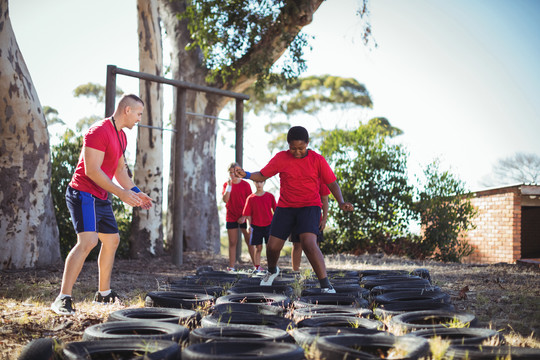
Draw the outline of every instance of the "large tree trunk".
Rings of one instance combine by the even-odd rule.
[[[60,261],[59,236],[51,194],[51,166],[49,144],[49,137],[43,112],[29,73],[15,38],[9,17],[8,0],[0,0],[0,179],[0,269],[32,267],[46,265]]]
[[[134,180],[137,185],[154,200],[154,206],[148,210],[134,208],[131,234],[130,239],[130,256],[136,258],[144,254],[157,255],[163,254],[163,236],[162,213],[163,187],[163,135],[162,130],[138,127],[138,134]],[[138,18],[139,48],[139,71],[162,76],[162,52],[161,31],[156,0],[137,0]],[[158,83],[140,80],[140,93],[145,105],[142,124],[159,128],[163,128],[162,113],[163,106],[162,85]]]
[[[203,250],[219,252],[220,246],[220,236],[216,197],[215,157],[217,133],[217,125],[215,120],[198,116],[188,116],[184,165],[185,169],[184,180],[184,250]],[[179,21],[176,15],[185,11],[185,1],[159,0],[161,16],[171,42],[172,56],[171,70],[173,78],[198,84],[214,86],[241,93],[255,81],[256,75],[240,77],[234,84],[206,84],[207,71],[202,62],[202,53],[196,49],[186,52],[186,46],[192,42],[185,20]],[[302,0],[294,6],[296,14],[284,14],[279,20],[288,24],[281,30],[292,36],[281,36],[284,34],[270,30],[257,46],[247,52],[246,57],[236,64],[240,68],[251,62],[259,63],[264,56],[264,63],[271,65],[281,56],[301,28],[311,22],[312,16],[323,0]],[[187,91],[187,111],[217,116],[221,110],[231,99],[226,97],[209,96],[201,92]],[[169,204],[167,219],[167,242],[172,241],[172,204]],[[264,55],[267,47],[273,50],[270,56]],[[172,189],[169,185],[169,199],[172,199]],[[173,114],[173,123],[177,122]]]

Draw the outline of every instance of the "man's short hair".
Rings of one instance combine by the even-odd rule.
[[[300,126],[294,126],[289,129],[287,136],[287,142],[290,143],[293,141],[298,140],[305,141],[303,142],[309,143],[309,136],[308,132],[304,127]]]
[[[126,94],[121,97],[121,98],[118,104],[118,108],[124,108],[127,106],[132,106],[137,102],[144,106],[144,103],[142,99],[138,96],[134,94]]]

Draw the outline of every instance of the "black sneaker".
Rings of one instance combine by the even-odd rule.
[[[111,304],[116,302],[120,302],[120,298],[116,292],[112,291],[111,291],[109,295],[105,296],[102,296],[99,291],[97,291],[94,297],[93,303],[106,304]]]
[[[52,303],[51,308],[52,311],[59,315],[72,315],[76,312],[73,306],[72,298],[68,296],[60,299],[58,298]]]

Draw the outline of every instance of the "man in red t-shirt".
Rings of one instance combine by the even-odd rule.
[[[276,206],[275,198],[273,194],[264,191],[264,182],[255,182],[256,192],[248,197],[243,211],[243,215],[239,222],[242,223],[247,220],[250,225],[250,245],[255,246],[254,259],[254,272],[259,272],[264,271],[260,264],[261,264],[261,258],[263,239],[267,245],[270,234],[270,227]]]
[[[280,196],[271,226],[271,234],[267,247],[268,272],[262,280],[260,286],[270,286],[279,273],[279,268],[277,264],[281,250],[287,238],[293,233],[299,234],[301,246],[319,279],[322,293],[336,293],[328,279],[324,258],[317,244],[321,214],[320,184],[326,184],[338,202],[339,207],[344,211],[353,211],[353,205],[344,201],[335,176],[324,157],[311,150],[306,149],[309,143],[309,135],[306,129],[296,125],[290,129],[287,135],[289,150],[278,152],[260,172],[250,173],[240,168],[234,169],[237,176],[255,181],[263,181],[279,173],[280,177]]]
[[[234,170],[239,165],[236,162],[229,165],[229,180],[223,184],[222,198],[226,205],[226,226],[229,243],[229,264],[228,271],[236,271],[235,267],[236,259],[236,251],[238,239],[238,229],[240,228],[244,237],[252,261],[254,264],[254,247],[249,244],[249,233],[245,222],[241,224],[239,222],[242,216],[242,212],[248,196],[252,194],[251,186],[245,181],[235,175]]]
[[[71,315],[75,313],[71,296],[73,287],[89,253],[101,240],[102,244],[98,260],[99,278],[99,289],[94,298],[95,303],[111,303],[118,299],[117,294],[111,290],[110,283],[115,254],[120,239],[117,225],[108,193],[116,195],[126,204],[134,207],[139,206],[144,209],[149,209],[152,205],[152,199],[138,189],[132,181],[123,155],[128,142],[123,128],[132,129],[141,119],[144,107],[143,101],[135,95],[125,95],[120,101],[113,116],[105,119],[93,125],[84,136],[83,146],[75,172],[66,191],[66,201],[77,236],[77,242],[66,258],[60,293],[51,306],[54,312],[61,315]],[[112,181],[113,176],[119,185]]]

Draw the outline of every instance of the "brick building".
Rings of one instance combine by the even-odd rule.
[[[519,184],[485,190],[476,192],[471,200],[472,203],[479,212],[474,221],[476,229],[469,231],[465,238],[475,249],[473,254],[463,259],[463,263],[514,263],[519,260],[529,259],[533,261],[540,261],[540,185],[530,185]]]

